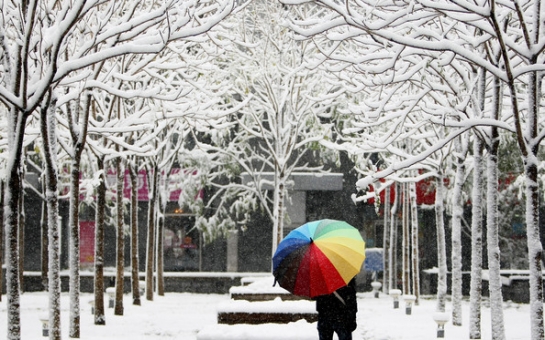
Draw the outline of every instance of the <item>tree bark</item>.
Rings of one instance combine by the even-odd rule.
[[[169,184],[169,175],[171,170],[171,166],[166,166],[164,169],[162,174],[158,174],[158,178],[162,177],[158,184],[158,191],[161,190],[161,194],[157,195],[158,204],[157,215],[157,220],[156,259],[157,268],[156,269],[157,275],[157,294],[160,296],[164,296],[165,292],[164,273],[164,239],[165,217],[166,208],[170,193]]]
[[[396,218],[398,206],[399,196],[399,192],[398,188],[396,184],[394,184],[394,188],[395,196],[394,201],[389,212],[390,216],[390,226],[387,226],[390,228],[389,235],[388,261],[389,267],[388,272],[389,270],[389,290],[393,289],[397,289],[397,224],[397,218]]]
[[[70,313],[69,322],[70,326],[69,335],[72,338],[80,338],[80,298],[79,294],[80,290],[80,241],[79,218],[79,205],[80,183],[80,157],[76,152],[71,162],[70,183],[69,222],[69,263],[70,277],[69,281],[70,307]]]
[[[410,263],[410,244],[409,217],[410,213],[409,204],[409,194],[408,183],[401,184],[402,188],[402,201],[403,202],[402,209],[403,213],[402,232],[402,252],[403,274],[403,294],[407,295],[411,294]]]
[[[69,285],[70,305],[69,328],[69,338],[80,338],[80,224],[79,214],[80,196],[81,157],[85,147],[87,135],[88,118],[90,111],[91,96],[88,94],[83,97],[81,108],[79,100],[75,105],[75,110],[80,111],[81,109],[81,114],[73,115],[70,111],[70,105],[67,106],[69,111],[67,116],[68,120],[72,143],[72,157],[70,175],[69,222],[69,266],[70,274]],[[74,116],[81,117],[81,124],[78,130],[78,121],[74,120]]]
[[[148,172],[148,178],[151,178],[149,185],[150,185],[148,205],[148,229],[147,238],[146,261],[146,300],[152,301],[154,293],[153,290],[153,283],[155,248],[155,236],[156,198],[158,182],[158,168],[156,163],[153,167],[154,168],[150,169],[151,173]]]
[[[384,205],[383,212],[383,261],[384,265],[383,280],[384,281],[382,286],[384,294],[389,294],[390,284],[390,263],[389,259],[390,245],[390,229],[389,225],[390,213],[390,188],[389,186],[384,190],[385,194],[385,198],[383,203],[382,201],[383,207]]]
[[[19,210],[18,214],[19,214],[18,240],[19,254],[19,286],[24,288],[24,252],[25,244],[24,246],[25,234],[25,221],[24,200],[25,202],[24,195],[24,186],[22,186],[22,191],[19,197],[19,204],[18,206]],[[25,173],[24,165],[21,170],[22,182],[24,181]]]
[[[544,339],[545,335],[543,331],[543,281],[542,272],[543,250],[540,240],[539,219],[539,201],[538,170],[536,164],[526,164],[526,172],[527,176],[526,185],[526,210],[527,238],[529,255],[530,279],[530,291],[532,335],[532,340]]]
[[[503,309],[502,285],[500,273],[500,250],[499,246],[498,209],[497,195],[498,191],[497,144],[499,136],[492,137],[493,145],[487,156],[487,245],[488,261],[490,302],[492,326],[492,340],[505,340]]]
[[[104,305],[104,294],[105,290],[104,283],[104,236],[105,220],[106,198],[106,182],[104,162],[104,156],[97,156],[97,167],[100,174],[100,182],[96,191],[96,211],[95,234],[94,279],[94,325],[105,325],[106,323]]]
[[[46,291],[48,286],[48,262],[49,264],[48,247],[49,242],[48,239],[48,228],[47,223],[48,219],[47,204],[46,200],[44,198],[42,205],[41,228],[41,275],[42,283],[44,291]],[[42,184],[42,192],[45,198],[46,189],[45,180]]]
[[[419,238],[418,213],[416,195],[416,185],[413,181],[410,185],[411,216],[411,230],[412,244],[411,242],[412,250],[412,280],[413,294],[416,298],[415,303],[417,305],[419,304],[420,290],[420,268],[419,264],[420,260],[419,255]]]
[[[469,148],[468,139],[464,136],[460,136],[456,141],[456,173],[452,197],[452,209],[451,230],[452,238],[451,242],[452,246],[451,256],[452,278],[451,276],[452,306],[452,322],[454,326],[462,326],[462,279],[462,246],[461,235],[463,215],[464,208],[462,199],[463,187],[465,180],[466,170],[465,159]]]
[[[124,279],[124,216],[123,191],[124,177],[124,169],[122,159],[118,157],[115,161],[116,163],[116,177],[117,181],[116,186],[116,262],[115,302],[114,307],[114,315],[123,315],[124,311],[123,301]]]
[[[275,164],[274,192],[273,209],[273,233],[272,254],[274,257],[278,244],[282,241],[283,237],[284,211],[285,183],[286,179],[283,172],[278,164]]]
[[[44,151],[46,191],[45,196],[47,204],[48,216],[49,260],[49,287],[48,291],[49,295],[49,338],[52,340],[61,340],[60,299],[60,242],[57,181],[58,183],[56,144],[56,129],[55,125],[56,119],[55,113],[56,109],[56,100],[52,98],[44,101],[47,104],[40,110],[41,118],[40,122],[42,139]]]
[[[157,294],[160,296],[164,296],[165,291],[164,286],[164,274],[163,276],[164,268],[164,249],[163,245],[164,235],[164,222],[165,224],[164,208],[162,202],[160,202],[159,206],[160,210],[157,222],[156,255],[156,261],[157,265],[156,272],[156,276]],[[162,201],[162,199],[158,200]]]
[[[21,335],[20,302],[20,288],[18,280],[19,274],[19,260],[18,237],[19,215],[18,217],[19,205],[19,197],[22,193],[22,180],[20,170],[22,158],[23,133],[26,122],[26,117],[23,113],[16,109],[11,109],[12,122],[10,131],[20,131],[16,136],[14,132],[10,141],[10,152],[12,161],[8,163],[6,184],[7,186],[4,195],[4,209],[5,217],[4,221],[6,249],[5,248],[6,262],[6,285],[7,311],[7,319],[8,321],[7,334],[7,340],[19,340]]]
[[[528,251],[530,272],[530,292],[531,318],[532,340],[545,339],[543,296],[543,278],[542,274],[543,258],[543,248],[540,237],[539,212],[540,201],[539,182],[538,163],[537,165],[539,143],[533,143],[533,146],[528,148],[528,154],[524,155],[524,166],[526,177],[526,214],[527,236]],[[537,98],[541,98],[541,93],[536,72],[529,72],[528,91],[529,95],[528,100],[529,113],[528,126],[528,135],[534,142],[537,135],[537,127],[538,123],[537,119],[539,107]],[[540,13],[537,9],[535,13]]]
[[[4,181],[0,179],[0,221],[4,222],[4,192],[5,188]],[[4,243],[4,228],[0,228],[0,264],[3,263],[3,255],[5,250]],[[3,287],[3,269],[0,269],[0,287]],[[3,292],[0,288],[0,301],[1,303],[2,299]]]
[[[437,312],[445,312],[446,306],[447,284],[447,267],[445,234],[444,219],[444,206],[443,201],[444,183],[443,174],[440,172],[436,180],[435,209],[437,237],[438,278],[437,287]]]
[[[138,190],[137,192],[138,184],[138,175],[136,165],[131,162],[129,165],[129,172],[131,184],[131,246],[130,250],[131,258],[131,281],[133,305],[141,305],[139,281],[139,257],[138,239],[139,235],[138,228]]]
[[[475,135],[473,143],[473,161],[474,165],[473,174],[473,185],[471,198],[472,206],[471,241],[471,260],[470,303],[470,316],[469,339],[481,339],[481,314],[482,292],[482,264],[483,258],[482,221],[483,217],[482,206],[482,191],[483,187],[482,180],[482,142],[479,136]]]
[[[500,142],[498,128],[491,126],[489,138],[490,140],[490,145],[487,157],[487,235],[488,268],[489,270],[489,282],[490,302],[492,326],[492,340],[505,340],[503,309],[502,285],[500,273],[501,265],[501,258],[499,242],[498,209],[498,151]],[[495,120],[499,119],[501,91],[501,85],[498,77],[493,77],[493,100],[492,115]]]

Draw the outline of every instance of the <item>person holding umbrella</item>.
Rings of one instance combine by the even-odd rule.
[[[357,309],[356,300],[355,277],[360,271],[365,258],[365,244],[358,229],[343,221],[325,219],[306,223],[290,232],[279,244],[273,257],[273,275],[276,283],[295,295],[309,297],[317,301],[319,340],[331,340],[334,332],[339,336],[339,340],[352,340],[352,333],[356,327],[356,315]]]
[[[357,305],[355,283],[355,278],[350,281],[348,285],[340,288],[332,293],[327,295],[321,295],[315,298],[318,315],[318,331],[320,340],[329,340],[333,339],[334,331],[337,335],[339,340],[352,340],[352,333],[357,327],[356,315],[357,311]]]

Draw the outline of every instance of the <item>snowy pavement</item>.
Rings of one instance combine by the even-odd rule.
[[[133,306],[129,295],[125,296],[124,316],[114,316],[112,308],[106,309],[106,326],[95,326],[88,301],[92,299],[92,294],[81,294],[81,340],[163,339],[204,340],[213,338],[217,340],[228,339],[245,340],[258,333],[262,339],[292,339],[296,340],[317,339],[316,324],[302,321],[285,325],[268,324],[264,325],[238,325],[230,326],[217,324],[217,307],[231,300],[227,294],[210,294],[168,293],[164,296],[155,296],[154,301],[143,300],[142,306]],[[382,294],[379,298],[374,298],[372,293],[358,293],[358,328],[354,334],[354,340],[417,340],[436,339],[436,325],[433,319],[435,304],[433,297],[421,300],[420,305],[413,308],[411,315],[406,315],[403,300],[399,309],[393,309],[392,298]],[[47,310],[47,293],[24,293],[21,298],[22,339],[43,339],[40,318]],[[504,313],[506,336],[508,340],[530,340],[530,320],[528,304],[505,303]],[[464,300],[463,307],[463,326],[454,326],[448,322],[445,327],[445,339],[450,340],[468,339],[469,304]],[[491,339],[490,310],[483,302],[482,327],[482,339]],[[62,324],[63,338],[68,340],[68,296],[65,292],[62,296]],[[7,319],[5,295],[0,303],[0,339],[6,335]]]

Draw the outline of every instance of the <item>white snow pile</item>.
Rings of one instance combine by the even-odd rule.
[[[155,296],[153,301],[142,300],[142,306],[132,306],[130,295],[125,295],[123,316],[114,316],[112,307],[106,310],[106,326],[95,326],[88,302],[92,298],[92,294],[83,293],[81,297],[81,340],[143,340],[160,339],[199,340],[211,339],[220,340],[244,340],[255,339],[255,334],[259,334],[259,339],[277,339],[317,340],[318,336],[315,323],[301,321],[285,324],[241,325],[217,325],[217,308],[231,299],[228,294],[208,294],[168,293],[164,296]],[[374,298],[372,292],[358,293],[358,327],[353,336],[353,340],[436,340],[437,325],[433,318],[435,312],[436,302],[433,296],[421,299],[419,305],[413,306],[411,315],[405,315],[405,304],[401,298],[399,309],[393,309],[392,298],[381,293],[379,298]],[[40,318],[48,309],[48,293],[26,293],[21,295],[22,339],[43,339]],[[530,329],[530,314],[528,305],[505,302],[504,307],[506,338],[510,340],[527,340],[531,338]],[[449,321],[445,326],[445,340],[469,339],[469,301],[463,300],[463,326],[455,326]],[[482,339],[491,339],[491,330],[490,311],[485,297],[482,312]],[[69,295],[63,292],[61,299],[62,325],[63,338],[68,339],[68,309]],[[7,323],[6,302],[4,297],[0,304],[0,338],[4,338],[7,333]]]
[[[271,324],[251,325],[247,324],[233,325],[220,325],[198,332],[197,340],[246,340],[251,339],[274,340],[316,340],[318,337],[316,327],[316,323],[309,323],[304,320],[299,321],[286,324]]]
[[[297,313],[301,314],[310,313],[316,313],[316,302],[308,300],[296,301],[284,301],[280,298],[277,298],[271,301],[254,301],[252,302],[244,300],[233,300],[219,304],[217,307],[217,312],[230,313],[237,313],[241,312],[248,313]]]

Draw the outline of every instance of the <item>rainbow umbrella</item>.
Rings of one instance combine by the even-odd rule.
[[[329,294],[342,287],[346,286],[351,279],[360,272],[365,256],[365,244],[358,230],[346,222],[326,219],[306,223],[290,232],[279,244],[273,258],[273,275],[281,287],[296,295],[310,297]]]

